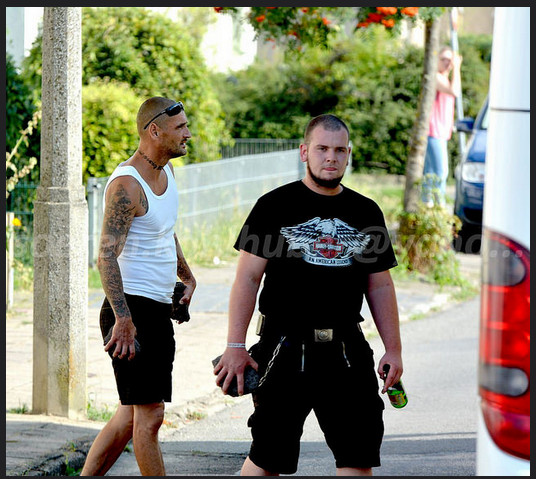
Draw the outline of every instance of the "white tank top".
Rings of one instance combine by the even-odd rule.
[[[145,215],[134,217],[132,224],[122,251],[118,258],[125,293],[147,297],[163,303],[170,303],[177,278],[177,255],[174,237],[174,227],[176,223],[178,214],[178,192],[175,180],[168,163],[164,168],[168,182],[165,192],[161,195],[156,195],[138,172],[134,166],[120,164],[111,175],[104,190],[104,196],[111,181],[120,176],[132,176],[140,183],[148,202],[148,210]]]

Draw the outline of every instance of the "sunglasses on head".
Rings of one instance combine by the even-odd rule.
[[[185,109],[184,108],[183,103],[179,101],[163,110],[156,115],[145,125],[143,129],[145,130],[155,119],[164,114],[166,114],[171,117],[176,115]]]

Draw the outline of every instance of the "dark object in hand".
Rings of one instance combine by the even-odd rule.
[[[190,319],[190,315],[188,309],[188,304],[181,304],[180,301],[183,296],[186,288],[185,284],[181,282],[176,282],[172,299],[172,306],[171,319],[176,320],[179,324],[183,322],[188,322]]]
[[[112,335],[113,329],[113,325],[104,339],[104,346],[108,345],[107,344],[110,340]],[[139,354],[141,350],[140,345],[137,339],[135,337],[134,342],[135,350],[135,354]],[[113,358],[113,354],[115,350],[115,348],[117,344],[113,344],[115,345],[112,348],[107,351],[109,355]],[[128,354],[127,356],[123,359],[128,358]]]
[[[252,367],[248,365],[244,371],[244,388],[243,395],[248,394],[253,392],[257,388],[259,381],[259,375],[257,371]],[[238,397],[237,380],[235,376],[231,382],[227,391],[227,394],[233,397]],[[221,355],[212,360],[213,367],[216,367],[220,360],[222,356]]]

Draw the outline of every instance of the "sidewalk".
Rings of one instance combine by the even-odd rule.
[[[6,319],[6,476],[23,475],[65,475],[66,464],[75,469],[80,468],[92,441],[105,423],[94,421],[76,421],[50,416],[29,414],[32,404],[32,349],[33,314],[31,293],[17,293],[15,302]],[[210,359],[222,353],[226,343],[228,298],[235,271],[235,265],[231,264],[217,268],[194,268],[198,284],[191,310],[190,323],[174,324],[177,349],[173,375],[173,402],[166,405],[165,423],[161,431],[161,437],[241,400],[225,397],[215,385]],[[99,411],[114,410],[118,401],[113,372],[108,356],[103,350],[98,320],[99,311],[103,296],[102,291],[90,290],[88,310],[88,376],[87,381],[88,399],[92,407]],[[449,287],[442,291],[438,287],[420,281],[395,281],[401,322],[454,304],[450,295],[457,290]],[[459,254],[461,269],[465,277],[478,284],[480,271],[480,256]],[[365,332],[374,335],[375,329],[365,302],[362,313],[365,318]],[[254,317],[247,339],[248,346],[256,342]],[[18,408],[25,410],[25,414],[8,412]]]

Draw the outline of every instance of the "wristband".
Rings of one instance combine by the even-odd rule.
[[[245,348],[246,344],[244,343],[239,343],[229,342],[228,344],[227,342],[227,347],[230,348]]]

